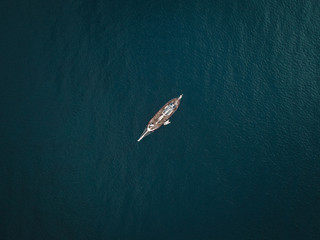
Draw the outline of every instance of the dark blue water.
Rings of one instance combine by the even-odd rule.
[[[280,0],[157,1],[58,1],[1,1],[0,9],[0,239],[202,239],[320,239],[320,2],[316,0]],[[138,139],[148,121],[165,102],[184,93],[179,110],[173,116],[170,125],[161,128],[137,144]]]

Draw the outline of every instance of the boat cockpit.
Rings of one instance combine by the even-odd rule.
[[[171,103],[167,106],[166,107],[162,113],[162,114],[167,115],[171,114],[171,113],[176,107],[175,103],[173,102]]]

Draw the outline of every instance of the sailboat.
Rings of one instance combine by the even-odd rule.
[[[167,125],[171,123],[169,118],[173,115],[178,108],[180,104],[180,101],[183,95],[182,93],[179,97],[172,99],[165,104],[153,117],[149,122],[143,132],[140,138],[137,140],[138,142],[146,136],[150,134],[159,128],[163,125]]]

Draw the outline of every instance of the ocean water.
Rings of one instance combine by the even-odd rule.
[[[316,0],[262,0],[140,1],[104,0],[91,1],[79,0],[31,1],[1,1],[0,6],[0,110],[0,239],[173,239],[208,239],[320,239],[320,2]],[[138,139],[149,119],[170,99],[184,94],[179,109],[171,119],[171,124],[161,128],[138,143]]]

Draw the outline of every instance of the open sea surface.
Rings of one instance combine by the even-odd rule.
[[[113,0],[3,0],[0,6],[0,240],[67,240],[71,239],[150,240],[260,240],[279,239],[320,240],[320,0],[204,0],[196,1],[168,0],[159,1]],[[164,126],[138,143],[138,139],[149,120],[166,102],[184,93],[179,109],[171,119],[171,124]]]

